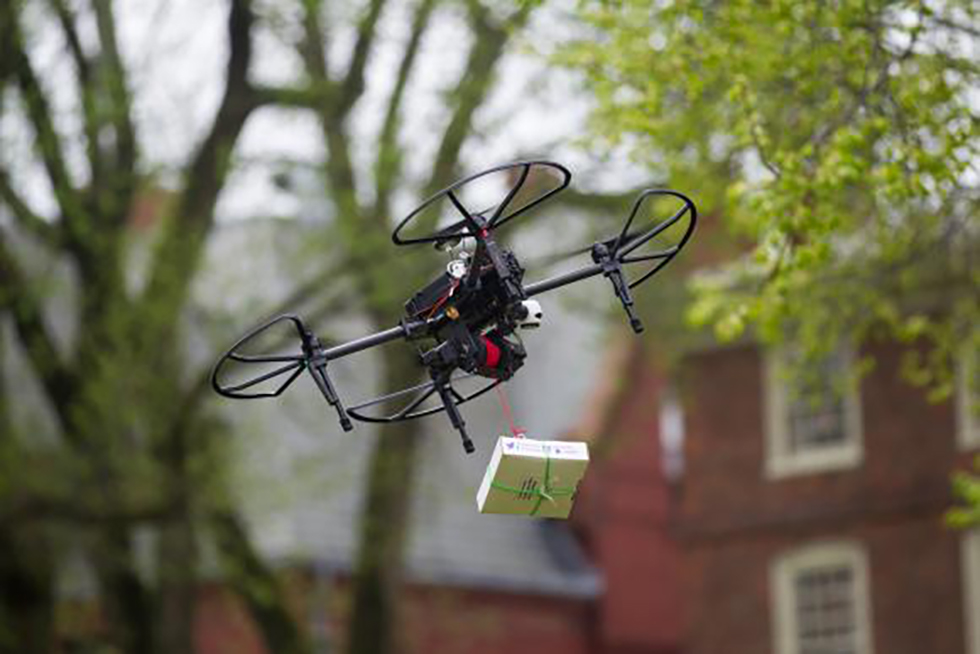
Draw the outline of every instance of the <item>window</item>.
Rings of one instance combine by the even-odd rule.
[[[661,396],[659,423],[660,442],[662,457],[662,466],[666,479],[671,482],[678,481],[683,475],[684,463],[683,456],[684,434],[684,419],[682,406],[676,390],[669,386]]]
[[[765,367],[766,427],[766,474],[771,478],[849,468],[860,464],[863,454],[861,431],[860,402],[857,385],[851,375],[852,357],[849,350],[843,348],[822,360],[816,368],[801,372],[789,371],[792,356],[784,352],[769,354]]]
[[[957,421],[957,441],[960,448],[966,450],[980,447],[980,366],[976,350],[968,350],[963,354],[958,363],[956,371],[957,375],[956,384]]]
[[[774,651],[779,654],[872,654],[867,564],[864,552],[858,543],[837,542],[809,546],[779,557],[774,563],[771,573],[771,613],[774,617]]]
[[[965,650],[967,654],[980,654],[980,528],[976,528],[963,535],[961,542],[961,566],[963,578],[963,598],[966,646]]]

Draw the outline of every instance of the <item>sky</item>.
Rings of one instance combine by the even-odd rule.
[[[128,67],[145,170],[156,175],[165,186],[178,186],[180,168],[190,159],[218,106],[227,51],[225,35],[226,2],[193,0],[129,0],[115,3],[121,52]],[[590,105],[572,73],[549,69],[542,53],[573,31],[568,3],[549,3],[538,10],[525,33],[516,39],[501,65],[492,95],[476,116],[475,135],[463,148],[463,170],[470,173],[524,156],[544,154],[570,166],[576,174],[573,185],[604,188],[636,186],[645,174],[618,156],[610,168],[581,147]],[[319,181],[315,174],[307,174],[308,187],[277,188],[272,175],[285,167],[312,170],[323,158],[322,140],[311,112],[269,106],[252,114],[235,151],[238,164],[217,208],[220,221],[269,216],[288,217],[315,210]],[[423,42],[419,61],[406,98],[402,139],[410,153],[405,167],[416,180],[427,171],[448,112],[438,98],[458,79],[471,41],[461,6],[444,2]],[[379,43],[366,70],[367,90],[352,113],[353,151],[357,167],[370,167],[375,138],[408,34],[413,2],[390,2],[378,27]],[[30,5],[27,18],[32,55],[56,106],[59,129],[65,134],[80,133],[73,73],[60,31],[44,12],[42,2]],[[259,0],[256,10],[277,29],[257,31],[252,80],[268,84],[288,84],[297,82],[302,68],[288,41],[297,37],[299,15],[291,2]],[[354,37],[353,26],[364,2],[329,2],[325,23],[331,29],[329,60],[335,73],[345,67]],[[3,160],[21,164],[29,151],[31,135],[9,101],[0,122],[0,142],[4,147]],[[14,169],[32,204],[46,216],[55,213],[50,189],[36,169],[14,164]],[[84,182],[86,175],[82,144],[75,143],[69,158],[77,181]],[[98,43],[93,19],[82,10],[79,29],[84,46]],[[419,199],[413,192],[396,196],[396,210],[407,214]]]

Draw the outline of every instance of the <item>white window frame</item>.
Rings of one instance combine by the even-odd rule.
[[[660,396],[659,430],[662,472],[669,482],[675,482],[683,478],[684,464],[684,443],[685,439],[683,406],[676,388],[668,385]]]
[[[795,593],[795,579],[800,572],[818,567],[847,567],[852,570],[854,587],[853,602],[857,651],[861,654],[873,654],[873,630],[870,594],[868,558],[860,542],[847,540],[815,543],[782,554],[773,561],[770,570],[770,613],[772,620],[773,651],[777,654],[800,654]]]
[[[764,473],[766,477],[771,479],[849,469],[859,467],[863,460],[863,434],[859,382],[849,374],[843,398],[845,442],[837,446],[822,448],[816,451],[792,452],[790,445],[790,416],[791,394],[783,371],[787,354],[781,350],[766,351],[764,365],[765,459]],[[841,352],[846,368],[853,370],[853,349],[844,346]]]
[[[963,610],[966,647],[964,651],[968,654],[980,654],[980,526],[963,534],[961,538],[961,569],[963,581]]]
[[[956,370],[956,382],[955,387],[957,418],[957,444],[960,450],[970,450],[980,448],[980,420],[978,416],[976,403],[980,401],[980,389],[970,387],[971,376],[975,377],[975,371],[978,364],[976,351],[969,347],[960,358]]]

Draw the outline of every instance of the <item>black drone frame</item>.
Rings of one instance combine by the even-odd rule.
[[[492,168],[460,180],[431,197],[397,225],[391,237],[396,246],[429,243],[441,249],[468,239],[473,242],[473,255],[464,271],[455,277],[446,272],[406,303],[406,316],[394,327],[331,347],[325,347],[299,317],[292,314],[279,316],[244,335],[217,362],[211,379],[214,390],[228,398],[248,399],[279,396],[305,371],[309,371],[322,395],[336,411],[343,430],[353,430],[351,418],[363,422],[384,423],[414,419],[446,411],[468,454],[474,450],[458,406],[478,397],[510,378],[523,363],[525,353],[522,345],[509,339],[526,315],[525,301],[539,294],[600,275],[609,279],[635,333],[644,329],[636,314],[631,290],[663,269],[686,245],[698,220],[694,202],[681,192],[663,189],[645,190],[638,196],[622,229],[615,237],[596,242],[589,248],[592,264],[524,286],[524,270],[512,252],[496,242],[493,231],[537,206],[567,187],[572,174],[562,165],[548,161],[524,161]],[[420,352],[420,363],[429,370],[430,381],[345,408],[327,373],[327,363],[395,340],[418,341],[428,339],[436,345]],[[460,200],[460,191],[469,184],[494,172],[517,176],[501,203],[482,212],[470,212]],[[246,354],[241,351],[251,341],[275,325],[290,322],[296,329],[302,351],[293,355]],[[421,221],[436,203],[447,198],[460,217],[453,223],[420,236],[403,234],[410,224]],[[653,197],[673,196],[682,204],[674,214],[649,228],[637,229],[633,224],[643,204]],[[256,377],[231,385],[220,382],[220,371],[230,361],[247,364],[258,363],[277,366]],[[536,170],[557,175],[558,185],[533,195],[514,210],[508,210]],[[669,247],[640,255],[633,253],[687,216],[687,225],[679,240]],[[487,383],[473,391],[461,394],[452,383],[471,377],[487,377]],[[391,414],[372,415],[370,409],[405,399],[407,403]],[[633,279],[628,279],[623,268],[635,264],[650,266]],[[251,390],[258,385],[280,377],[286,377],[274,390]],[[426,401],[437,396],[441,404],[424,408]],[[502,362],[496,362],[490,349],[500,355]]]

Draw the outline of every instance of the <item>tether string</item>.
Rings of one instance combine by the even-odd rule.
[[[525,434],[525,430],[515,425],[511,409],[504,390],[503,389],[501,384],[497,384],[496,389],[503,414],[509,425],[510,431],[512,436],[518,438],[523,438]]]

